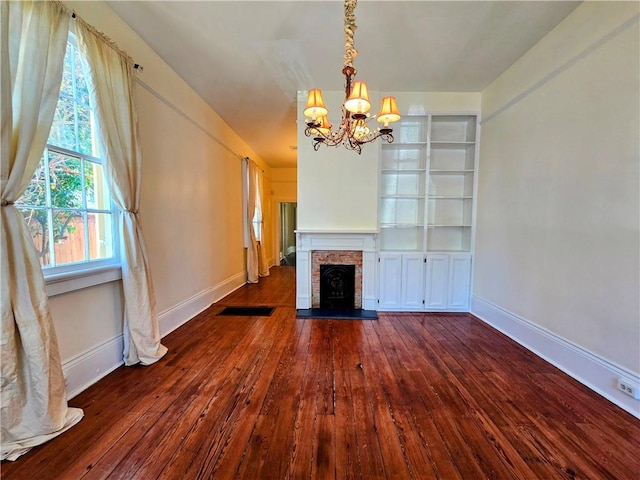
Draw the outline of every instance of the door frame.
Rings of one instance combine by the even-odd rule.
[[[274,216],[274,232],[273,255],[274,266],[279,266],[280,262],[279,252],[280,254],[281,230],[281,226],[282,222],[281,217],[281,211],[280,204],[285,203],[297,203],[297,199],[296,196],[277,196],[272,199],[272,212],[277,212]],[[296,226],[297,224],[297,217],[296,219]]]

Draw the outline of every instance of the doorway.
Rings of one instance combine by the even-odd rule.
[[[282,202],[280,205],[280,225],[281,229],[280,234],[280,265],[295,266],[296,262],[296,241],[295,234],[297,214],[297,202]]]

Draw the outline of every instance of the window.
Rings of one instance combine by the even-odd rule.
[[[252,221],[253,228],[256,240],[260,243],[262,240],[261,234],[262,230],[261,228],[262,222],[262,216],[261,199],[259,193],[256,196],[256,205],[253,216]]]
[[[247,248],[251,245],[249,222],[247,210],[248,210],[249,193],[251,188],[255,197],[255,206],[250,221],[251,226],[255,237],[258,242],[262,242],[262,229],[263,217],[262,198],[260,172],[258,168],[252,169],[247,162],[251,161],[247,157],[243,159],[242,167],[243,169],[243,221],[244,227],[243,231],[244,241],[244,247]]]
[[[117,263],[118,258],[114,206],[108,190],[103,162],[99,155],[97,125],[94,118],[89,92],[90,80],[72,34],[70,34],[65,57],[61,89],[52,126],[42,158],[25,192],[16,204],[26,220],[45,275],[73,271]]]

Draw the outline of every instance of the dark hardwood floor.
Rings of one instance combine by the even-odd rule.
[[[164,359],[149,367],[121,367],[69,403],[84,409],[85,418],[68,432],[13,462],[2,463],[2,479],[305,479],[494,479],[638,479],[640,470],[640,422],[469,314],[380,314],[379,321],[325,320],[300,320],[295,318],[294,267],[277,267],[257,285],[246,285],[162,340],[170,351]],[[215,316],[226,305],[266,305],[278,307],[270,317]]]

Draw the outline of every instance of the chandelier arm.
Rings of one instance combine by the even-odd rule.
[[[319,129],[321,123],[309,121],[305,130],[305,135],[309,137],[313,137],[313,144],[314,150],[318,150],[322,143],[329,147],[337,146],[341,144],[346,148],[361,153],[362,145],[372,142],[379,138],[391,144],[394,140],[391,128],[382,128],[356,138],[353,134],[354,129],[359,121],[362,126],[373,119],[354,120],[347,113],[343,108],[343,115],[342,120],[337,130],[333,131],[324,132]]]

